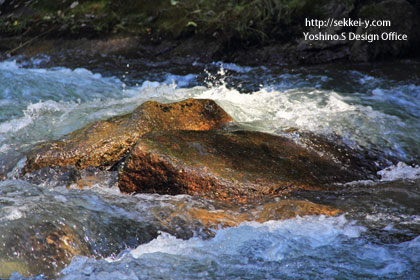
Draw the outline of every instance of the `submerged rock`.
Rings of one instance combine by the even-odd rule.
[[[240,131],[230,132],[218,130],[211,131],[171,131],[150,133],[142,137],[126,159],[119,178],[119,189],[124,192],[138,192],[168,194],[183,194],[196,195],[206,198],[242,202],[285,194],[298,189],[322,189],[330,184],[365,179],[372,175],[357,166],[357,161],[343,163],[327,154],[322,154],[298,144],[290,138],[251,131]]]
[[[87,168],[82,170],[78,170],[72,167],[67,167],[55,166],[53,167],[44,167],[21,176],[22,179],[29,183],[50,188],[65,186],[68,188],[77,188],[79,189],[90,188],[97,184],[108,187],[116,185],[118,176],[117,171],[102,170],[98,168]]]
[[[35,148],[27,157],[26,165],[23,169],[23,174],[46,167],[61,166],[74,166],[79,169],[84,169],[88,167],[111,167],[123,158],[142,135],[155,130],[159,131],[172,129],[191,130],[207,130],[219,127],[233,119],[212,100],[200,99],[189,99],[178,103],[165,104],[154,101],[149,101],[144,103],[131,113],[126,115],[112,118],[108,120],[98,121],[86,127],[73,132],[64,139],[45,143]]]
[[[10,273],[17,272],[26,277],[30,276],[43,274],[49,277],[57,277],[57,272],[69,264],[74,256],[89,256],[91,255],[89,246],[84,242],[83,237],[79,236],[74,230],[67,226],[57,225],[48,222],[23,230],[19,229],[15,231],[10,231],[10,235],[2,235],[3,246],[0,250],[1,255],[0,262],[0,277],[10,277]]]
[[[198,221],[206,228],[218,229],[220,226],[227,227],[237,226],[242,223],[248,221],[256,221],[262,223],[271,220],[280,220],[294,218],[297,216],[318,215],[335,216],[340,213],[340,210],[324,205],[316,204],[311,202],[300,200],[291,200],[285,199],[261,204],[243,207],[235,207],[223,210],[211,210],[191,207],[186,204],[180,207],[179,215],[185,217],[186,220],[194,220]],[[167,217],[168,220],[180,217],[174,213]]]

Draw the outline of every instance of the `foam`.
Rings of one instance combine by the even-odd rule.
[[[15,61],[17,60],[9,60],[11,61],[6,61],[0,62],[0,70],[15,70],[20,68],[20,65]]]
[[[197,75],[194,74],[180,75],[167,74],[166,77],[166,78],[163,82],[163,84],[173,84],[180,88],[181,87],[187,87],[194,83],[196,80]]]
[[[255,222],[245,223],[238,227],[218,230],[214,239],[204,241],[199,238],[192,238],[188,240],[180,240],[166,233],[162,233],[154,240],[147,244],[139,246],[130,253],[133,257],[138,258],[144,255],[157,252],[187,256],[193,254],[212,249],[212,254],[219,255],[235,252],[239,252],[244,244],[257,240],[264,239],[265,234],[271,237],[273,244],[264,249],[263,252],[257,252],[267,261],[274,261],[283,259],[291,248],[286,248],[291,239],[290,233],[293,232],[293,239],[298,239],[312,248],[320,247],[332,242],[341,235],[352,238],[357,238],[364,229],[348,222],[343,216],[336,218],[327,218],[323,216],[317,217],[306,217],[283,221],[270,221],[262,224]]]
[[[250,71],[257,69],[252,67],[246,66],[242,66],[232,63],[226,63],[219,61],[217,62],[213,62],[212,64],[220,68],[226,69],[232,71],[239,73],[245,73],[252,72]]]
[[[305,87],[307,79],[324,83],[332,78],[318,75],[280,74],[283,85],[274,84],[262,86],[251,94],[244,94],[233,88],[229,88],[225,80],[227,78],[224,68],[220,69],[217,76],[209,75],[207,87],[198,86],[191,88],[181,88],[195,81],[195,74],[179,75],[166,74],[164,82],[146,81],[140,86],[123,87],[121,80],[111,77],[105,77],[82,68],[70,69],[61,67],[46,69],[24,69],[15,61],[1,62],[0,67],[9,69],[11,77],[20,83],[20,91],[8,87],[4,88],[4,103],[8,110],[14,110],[10,119],[0,124],[0,131],[3,135],[20,132],[27,128],[37,128],[38,133],[33,130],[27,132],[37,134],[36,141],[40,141],[61,136],[96,120],[130,112],[137,106],[148,100],[154,100],[162,102],[173,102],[189,98],[209,98],[214,100],[220,105],[237,121],[242,123],[247,128],[281,135],[283,130],[291,127],[322,134],[336,133],[344,138],[347,144],[362,146],[368,149],[373,147],[382,149],[387,154],[405,161],[411,160],[419,151],[420,128],[418,122],[402,119],[397,115],[389,114],[369,105],[364,105],[358,99],[361,95],[354,97],[330,90],[321,89],[316,83],[313,87]],[[410,111],[414,112],[420,106],[415,101],[406,98],[410,88],[418,90],[415,85],[406,85],[405,93],[401,96],[402,102],[412,103]],[[363,97],[367,100],[375,99],[381,90],[373,90],[373,96]],[[255,69],[238,67],[238,71],[248,72]],[[364,78],[370,81],[376,79],[370,76]],[[387,92],[380,96],[393,96]],[[234,64],[227,67],[236,69]],[[39,88],[33,86],[37,81]]]
[[[416,133],[411,129],[410,130],[400,118],[376,110],[371,107],[353,103],[352,99],[341,95],[337,92],[308,88],[290,89],[282,91],[263,88],[251,94],[243,94],[235,89],[228,89],[224,84],[217,87],[213,87],[196,94],[195,98],[208,98],[216,100],[234,119],[240,122],[254,122],[254,129],[275,133],[285,128],[293,127],[322,134],[335,133],[347,139],[349,143],[356,143],[361,146],[370,148],[372,144],[379,146],[389,154],[403,158],[407,158],[406,145],[402,138],[411,137],[409,141],[418,141]]]
[[[3,207],[1,210],[1,214],[0,221],[10,221],[19,219],[23,217],[24,217],[24,215],[20,209],[16,207]]]
[[[399,162],[395,165],[393,165],[386,168],[378,172],[379,173],[377,174],[381,176],[381,181],[385,181],[406,180],[411,180],[420,179],[420,166],[410,166],[406,164],[403,162]]]
[[[316,216],[292,219],[283,221],[270,221],[263,223],[249,222],[233,228],[219,229],[213,239],[205,240],[196,237],[186,240],[179,239],[169,234],[161,232],[157,238],[134,249],[124,251],[116,258],[97,260],[84,257],[75,258],[69,266],[62,271],[63,279],[91,279],[97,277],[104,279],[119,277],[126,278],[130,275],[133,279],[145,277],[152,278],[170,278],[177,279],[216,278],[220,279],[233,278],[293,278],[312,279],[314,274],[329,278],[356,278],[362,275],[366,278],[380,278],[386,276],[400,277],[413,268],[411,261],[418,258],[418,239],[396,246],[378,245],[364,241],[361,234],[367,229],[347,220],[343,216],[335,217]]]
[[[40,101],[36,103],[30,103],[24,111],[24,116],[18,119],[14,119],[6,122],[0,123],[0,133],[5,133],[16,132],[32,124],[43,115],[52,114],[58,112],[64,112],[71,109],[74,105],[74,104],[62,102],[57,102],[49,100],[45,102]]]

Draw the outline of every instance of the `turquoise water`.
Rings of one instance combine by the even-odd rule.
[[[87,64],[48,67],[48,56],[41,59],[23,62],[14,60],[0,62],[0,162],[3,179],[0,183],[0,234],[2,241],[0,260],[25,263],[11,278],[18,279],[31,275],[36,278],[59,277],[66,279],[209,279],[418,279],[420,275],[420,167],[416,166],[420,155],[420,81],[416,73],[419,66],[417,61],[401,62],[394,65],[358,66],[329,65],[320,67],[281,68],[251,67],[217,63],[207,65],[169,66],[153,64],[139,66],[128,61],[112,70],[99,64],[91,67]],[[219,209],[217,203],[187,196],[125,195],[119,193],[114,172],[91,171],[98,179],[91,189],[81,190],[68,184],[68,178],[52,173],[39,175],[28,182],[18,179],[17,174],[25,159],[23,154],[35,144],[60,137],[97,120],[128,113],[147,100],[169,102],[190,98],[212,98],[238,121],[242,128],[281,134],[284,129],[295,128],[325,135],[335,134],[344,138],[346,145],[366,150],[374,150],[396,159],[398,163],[380,172],[381,180],[358,182],[338,186],[338,190],[323,193],[301,192],[294,197],[330,205],[345,211],[338,217],[314,216],[262,223],[250,222],[236,227],[209,231],[177,211],[179,203],[211,210]],[[68,266],[63,263],[52,263],[47,267],[34,257],[32,240],[45,229],[55,230],[64,226],[69,227],[91,253],[91,257],[77,256]],[[160,217],[175,213],[180,219],[164,224]],[[12,236],[21,231],[17,242]]]

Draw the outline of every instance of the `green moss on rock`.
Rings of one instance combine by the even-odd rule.
[[[19,6],[16,11],[31,10],[31,15],[25,18],[25,24],[21,23],[24,18],[10,8],[9,15],[13,13],[12,17],[0,19],[4,21],[0,29],[0,33],[9,35],[25,33],[29,29],[37,30],[38,33],[51,26],[57,25],[62,32],[57,34],[69,34],[85,36],[91,32],[93,37],[106,33],[125,33],[144,36],[168,37],[173,39],[198,35],[207,38],[222,38],[227,41],[238,40],[243,44],[256,44],[268,41],[299,36],[302,29],[305,17],[319,18],[323,16],[322,8],[329,0],[314,1],[308,0],[265,0],[261,1],[251,0],[180,0],[176,1],[162,0],[155,1],[137,0],[122,1],[118,0],[80,0],[76,6],[73,0],[58,1],[52,0],[39,0],[37,1],[29,1],[25,8]],[[15,19],[20,24],[13,24]]]

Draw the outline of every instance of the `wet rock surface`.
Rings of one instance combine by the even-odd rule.
[[[215,202],[188,196],[163,196],[142,194],[130,196],[116,192],[108,192],[106,187],[100,186],[104,192],[100,194],[91,190],[80,191],[76,188],[47,189],[27,183],[17,191],[13,190],[8,186],[2,186],[3,194],[10,192],[8,197],[11,205],[15,204],[15,215],[19,214],[21,219],[0,220],[0,234],[3,246],[0,247],[0,277],[9,278],[11,273],[17,272],[26,277],[42,274],[53,279],[58,276],[59,271],[68,265],[74,256],[85,256],[93,258],[115,257],[127,250],[149,242],[157,237],[160,232],[165,232],[184,240],[197,236],[206,239],[213,237],[217,228],[236,226],[243,222],[250,221],[264,222],[270,220],[288,219],[296,216],[313,215],[335,216],[340,211],[331,207],[300,200],[280,199],[263,200],[258,203],[238,206],[220,201]],[[30,191],[30,196],[22,194]],[[22,196],[25,200],[21,201]]]
[[[35,227],[25,229],[25,232],[17,229],[8,236],[2,236],[3,247],[0,250],[1,254],[0,277],[9,277],[11,272],[18,272],[25,276],[44,274],[51,277],[57,276],[55,273],[69,264],[74,256],[78,255],[91,256],[90,248],[76,232],[68,226],[56,225],[47,222],[40,224]],[[23,251],[18,248],[32,248],[32,251]],[[17,254],[12,252],[18,252]]]
[[[374,180],[378,177],[377,172],[399,161],[398,159],[383,155],[378,149],[373,146],[368,150],[358,147],[351,147],[346,144],[344,139],[336,134],[322,135],[318,135],[312,132],[305,131],[301,131],[292,128],[285,131],[287,137],[291,138],[297,143],[301,144],[306,148],[319,154],[328,157],[332,161],[346,169],[350,170],[359,177],[362,178]]]
[[[166,194],[185,194],[196,195],[206,198],[241,202],[286,194],[298,189],[321,189],[326,187],[330,184],[365,179],[373,175],[367,171],[360,168],[357,161],[344,163],[335,160],[327,154],[323,155],[297,144],[291,139],[259,132],[245,131],[230,132],[218,130],[197,132],[193,131],[173,131],[150,133],[141,138],[125,161],[119,177],[119,188],[124,192],[144,192]]]
[[[91,187],[99,181],[106,181],[109,186],[115,185],[117,169],[119,174],[118,185],[122,192],[131,193],[186,194],[199,196],[204,198],[238,202],[242,203],[287,194],[297,190],[324,190],[337,183],[343,183],[357,180],[376,179],[378,171],[393,163],[372,151],[368,152],[351,148],[344,143],[340,137],[331,138],[291,129],[284,131],[283,137],[260,132],[233,130],[226,127],[222,130],[218,129],[233,119],[213,101],[188,99],[177,103],[165,104],[153,101],[142,104],[131,114],[96,122],[69,135],[63,140],[48,142],[37,147],[28,154],[27,161],[21,173],[24,180],[37,184],[75,186],[81,188]],[[112,168],[114,174],[108,175],[102,171]]]
[[[178,103],[164,104],[153,101],[146,102],[138,107],[133,113],[103,121],[99,121],[72,133],[62,140],[45,143],[37,147],[29,153],[26,165],[23,170],[24,174],[44,167],[63,166],[74,166],[78,169],[84,169],[88,167],[110,167],[122,159],[129,152],[140,136],[148,132],[155,130],[183,129],[188,130],[207,130],[219,127],[233,120],[213,100],[197,100],[189,99]]]
[[[186,204],[179,204],[179,211],[187,220],[200,222],[206,229],[217,229],[221,227],[226,227],[237,226],[244,222],[251,221],[256,221],[261,223],[272,220],[280,220],[294,218],[297,216],[318,215],[334,216],[339,214],[340,210],[327,206],[302,200],[297,200],[283,199],[285,200],[271,201],[255,205],[247,205],[240,207],[231,207],[224,209],[211,210],[193,207],[191,207]],[[168,216],[169,220],[173,219],[178,216],[174,213]]]

